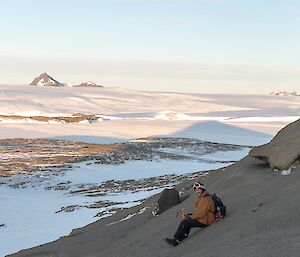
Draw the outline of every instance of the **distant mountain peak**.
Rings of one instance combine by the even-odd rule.
[[[64,85],[56,80],[52,77],[46,73],[42,73],[31,82],[30,85],[35,86],[50,86],[59,87],[63,87]]]
[[[76,85],[76,87],[104,87],[101,85],[99,85],[93,82],[89,81],[85,82],[84,82],[79,85]]]
[[[300,93],[298,93],[295,91],[274,91],[270,93],[271,95],[284,96],[300,96]]]
[[[42,86],[61,87],[96,87],[103,88],[103,86],[90,81],[84,82],[78,85],[74,85],[74,86],[70,83],[62,83],[56,80],[52,77],[46,73],[42,73],[37,77],[29,84],[32,86]]]

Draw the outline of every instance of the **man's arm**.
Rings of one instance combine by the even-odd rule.
[[[197,206],[197,210],[193,212],[192,216],[191,214],[191,219],[198,220],[202,218],[207,215],[210,209],[210,201],[209,197],[203,197],[199,202]]]

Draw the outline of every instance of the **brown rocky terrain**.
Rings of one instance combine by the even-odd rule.
[[[52,116],[54,117],[48,116],[30,116],[10,115],[0,115],[0,122],[3,121],[10,120],[14,121],[19,122],[23,121],[26,122],[32,121],[46,123],[52,122],[65,123],[77,123],[85,121],[89,123],[92,123],[98,121],[102,121],[102,117],[95,115],[91,115],[85,114],[77,113],[70,116]]]
[[[0,140],[0,151],[1,155],[0,172],[0,176],[7,176],[20,173],[29,173],[51,167],[66,166],[70,164],[91,159],[110,154],[117,150],[118,146],[113,144],[111,145],[100,145],[60,140],[38,139],[25,139],[17,138],[15,139],[10,139]]]
[[[237,150],[241,149],[241,146],[226,144],[219,144],[197,140],[190,139],[166,138],[156,138],[151,140],[141,141],[136,141],[114,144],[91,144],[87,143],[62,140],[36,139],[24,139],[18,138],[16,139],[10,139],[0,140],[0,151],[1,155],[0,172],[0,176],[7,176],[20,173],[29,173],[55,167],[67,167],[71,164],[89,160],[94,160],[96,164],[120,164],[126,161],[135,160],[173,159],[194,159],[189,154],[197,153],[201,159],[201,154],[212,153],[218,151]],[[168,152],[167,149],[180,148],[186,148],[187,154]]]

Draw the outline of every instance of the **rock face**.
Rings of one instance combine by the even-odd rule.
[[[45,86],[60,87],[64,87],[64,84],[59,82],[50,76],[46,73],[44,73],[34,79],[30,84],[30,85],[35,86]]]
[[[154,216],[162,213],[172,207],[178,204],[179,204],[180,200],[178,191],[174,188],[170,189],[164,189],[160,195],[157,201],[154,205],[153,208],[152,213]]]
[[[282,170],[289,169],[292,165],[300,160],[300,120],[297,120],[284,128],[267,144],[253,148],[250,152],[250,156],[257,158],[264,161],[268,163],[271,168],[277,168]]]

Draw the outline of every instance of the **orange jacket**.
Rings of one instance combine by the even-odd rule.
[[[191,216],[191,219],[198,220],[200,223],[208,225],[213,223],[215,222],[214,207],[214,203],[211,197],[206,195],[208,195],[208,193],[206,191],[200,195],[199,196],[195,204],[195,207],[193,212]]]

